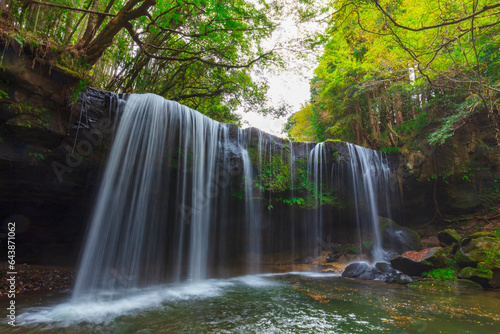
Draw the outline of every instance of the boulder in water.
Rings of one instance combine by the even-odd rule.
[[[368,263],[364,262],[354,262],[356,263],[352,263],[347,266],[342,274],[343,277],[351,278],[355,278],[365,280],[371,280],[375,279],[375,274],[376,270],[369,265]]]
[[[392,267],[390,263],[386,262],[378,262],[375,264],[375,268],[381,272],[383,273],[392,274],[396,274],[396,270]]]
[[[354,278],[355,278],[367,271],[371,271],[373,269],[365,262],[354,262],[356,263],[352,263],[347,266],[342,274],[343,277]]]
[[[435,268],[439,268],[444,267],[446,263],[446,259],[442,254],[442,248],[438,247],[432,248],[427,248],[419,252],[410,251],[403,254],[391,260],[391,264],[393,268],[411,276],[415,276],[427,271],[429,271]]]
[[[397,224],[392,220],[384,217],[379,217],[379,226],[381,234],[382,240],[382,244],[384,249],[397,252],[399,254],[403,253],[407,251],[417,251],[421,249],[421,241],[420,237],[418,233],[406,227],[401,226]]]
[[[493,272],[490,270],[481,269],[469,267],[465,267],[467,268],[463,268],[460,272],[460,276],[464,279],[468,279],[477,283],[484,287],[491,287],[489,281],[492,280],[493,276]]]
[[[399,273],[396,277],[396,283],[401,284],[409,284],[413,282],[413,279],[409,276],[403,273]]]

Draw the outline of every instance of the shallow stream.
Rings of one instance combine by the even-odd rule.
[[[330,333],[500,333],[500,292],[494,291],[453,293],[414,290],[401,285],[349,280],[333,275],[310,273],[288,273],[255,275],[224,279],[213,279],[192,283],[162,285],[129,292],[124,296],[101,295],[98,302],[95,297],[88,301],[72,302],[69,293],[52,295],[33,295],[17,299],[17,326],[13,328],[4,322],[0,325],[0,333]]]

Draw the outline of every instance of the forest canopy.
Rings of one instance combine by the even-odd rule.
[[[22,47],[29,46],[35,55],[57,59],[58,64],[79,72],[86,82],[103,89],[127,92],[152,92],[199,110],[216,120],[238,123],[238,116],[233,112],[240,107],[249,110],[267,112],[280,111],[262,107],[266,98],[267,82],[252,77],[252,69],[284,65],[280,61],[283,50],[303,51],[315,43],[314,38],[290,39],[285,43],[272,41],[272,36],[284,19],[292,15],[298,25],[315,17],[322,9],[313,6],[311,1],[263,0],[246,1],[198,0],[187,1],[181,0],[47,0],[40,1],[19,0],[2,1],[2,13],[3,27]]]
[[[498,118],[500,59],[499,39],[500,17],[500,3],[494,1],[472,0],[334,0],[330,3],[334,11],[325,34],[327,42],[311,83],[311,101],[289,118],[284,130],[290,137],[300,140],[322,141],[329,139],[340,139],[376,148],[398,148],[425,132],[424,139],[432,144],[441,144],[474,113],[483,112],[488,114],[498,136],[499,123]]]

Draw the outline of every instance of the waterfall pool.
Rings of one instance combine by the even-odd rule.
[[[457,293],[414,290],[402,285],[388,284],[381,282],[355,281],[342,278],[336,275],[291,272],[293,273],[251,275],[225,279],[211,279],[198,282],[162,285],[129,291],[124,295],[103,295],[90,301],[73,302],[69,294],[19,296],[17,300],[17,327],[10,327],[4,320],[0,325],[0,333],[383,333],[498,333],[500,316],[500,291],[461,292]]]

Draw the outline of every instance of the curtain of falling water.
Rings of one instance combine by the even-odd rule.
[[[383,260],[384,254],[378,218],[381,208],[385,212],[390,212],[390,203],[388,195],[390,192],[388,188],[390,174],[391,174],[385,153],[375,151],[352,144],[348,143],[348,147],[350,159],[349,167],[352,180],[351,190],[354,197],[356,219],[360,233],[359,240],[363,238],[360,231],[368,232],[370,238],[374,245],[372,253],[374,260]]]
[[[260,264],[260,257],[262,248],[261,241],[261,205],[259,205],[259,200],[254,198],[253,184],[254,174],[248,150],[252,139],[251,135],[246,133],[241,133],[239,137],[243,164],[245,197],[245,241],[246,245],[245,249],[246,255],[246,262],[247,272],[251,273],[255,273],[259,272]],[[262,141],[261,134],[259,133],[258,144],[259,160],[260,158],[261,147]]]
[[[381,256],[381,238],[378,226],[379,211],[389,212],[388,179],[391,173],[384,154],[347,143],[349,161],[338,163],[327,157],[327,145],[280,143],[260,131],[252,139],[252,131],[237,130],[236,142],[230,143],[229,126],[214,121],[193,110],[152,94],[131,95],[123,110],[95,204],[74,292],[75,299],[98,290],[110,291],[160,283],[166,280],[204,279],[239,256],[246,259],[246,272],[259,273],[264,249],[264,233],[272,233],[265,246],[275,252],[290,250],[293,257],[296,245],[306,246],[311,250],[316,249],[323,238],[323,231],[339,223],[329,214],[323,215],[323,195],[327,192],[334,195],[335,182],[345,184],[344,191],[353,202],[359,235],[369,234]],[[289,160],[289,192],[278,195],[268,191],[255,189],[254,182],[263,172],[262,166],[267,163],[267,173],[274,174],[273,155],[278,155],[281,161]],[[244,199],[232,209],[228,203],[236,201],[227,193],[228,177],[243,181]],[[298,209],[295,202],[284,206],[283,200],[294,196],[313,197],[313,207]],[[300,170],[310,183],[305,188],[302,180],[300,190],[295,191],[294,178],[298,159],[302,159],[305,170]],[[242,176],[230,174],[230,155],[240,157],[242,164]],[[334,170],[349,176],[348,180],[334,181]],[[379,198],[381,192],[386,192],[385,200]],[[263,219],[269,220],[264,230]]]
[[[188,251],[188,277],[194,280],[206,278],[208,269],[209,233],[213,219],[213,203],[216,196],[209,191],[217,188],[214,177],[216,165],[221,149],[221,137],[227,130],[225,126],[206,117],[193,110],[151,94],[141,95],[131,95],[123,112],[102,180],[85,245],[74,291],[74,299],[97,289],[123,289],[161,282],[167,262],[165,240],[173,240],[165,233],[168,224],[176,226],[172,230],[178,232],[178,256],[175,276],[180,277],[181,263]],[[165,150],[171,156],[176,154],[179,167],[177,190],[175,194],[169,194],[170,178],[168,168],[164,168]],[[180,203],[179,207],[169,207],[169,196],[173,202]],[[166,217],[174,218],[167,222]],[[178,146],[173,145],[177,140]]]

